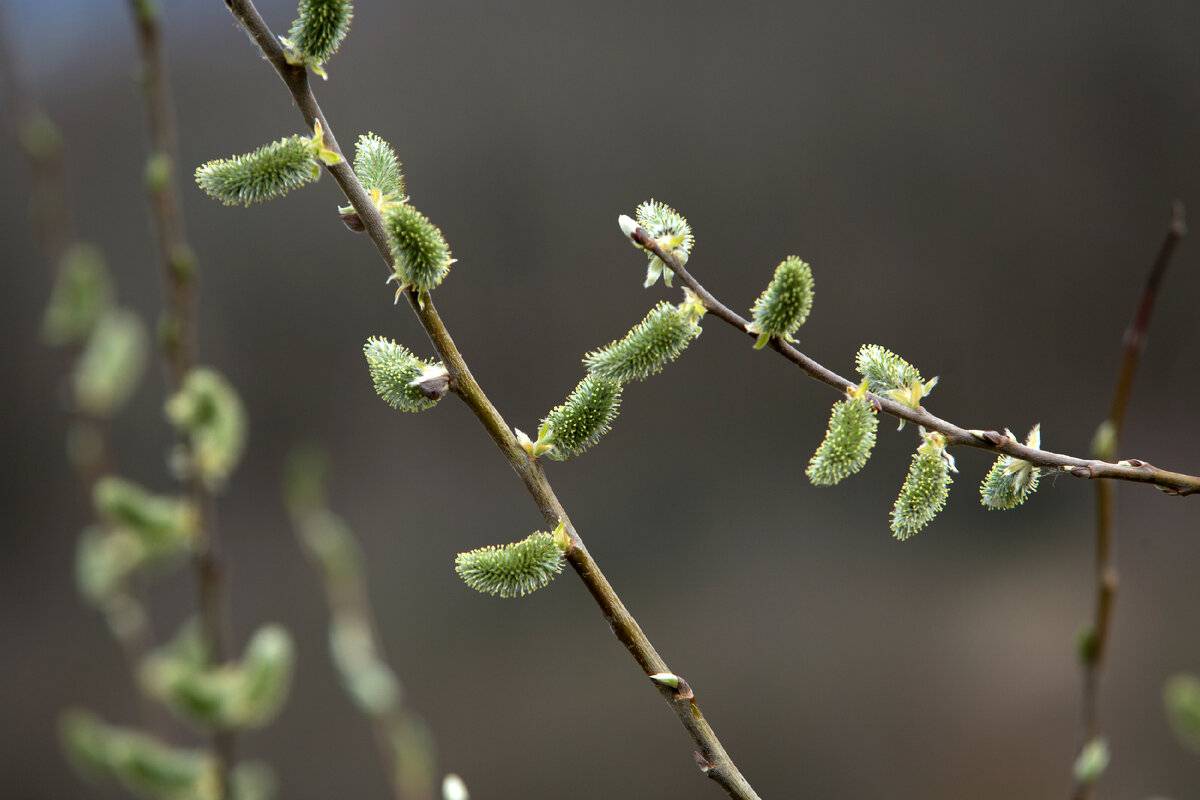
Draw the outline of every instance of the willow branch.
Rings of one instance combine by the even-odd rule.
[[[521,480],[551,527],[564,523],[571,542],[566,557],[599,606],[615,634],[648,676],[671,672],[594,561],[549,484],[539,462],[526,456],[510,429],[476,381],[431,300],[427,299],[423,310],[412,293],[406,290],[405,295],[450,374],[452,391],[470,408]],[[746,800],[758,797],[722,746],[691,694],[655,681],[655,685],[697,745],[696,759],[703,773],[718,783],[731,797]],[[319,119],[328,149],[341,153],[333,132],[311,90],[305,68],[289,64],[281,46],[250,0],[225,0],[227,6],[285,83],[310,129]],[[347,159],[326,167],[353,206],[382,259],[389,275],[393,272],[390,248],[380,215],[357,178]]]
[[[1169,495],[1187,495],[1200,493],[1200,476],[1162,470],[1140,459],[1125,459],[1115,463],[1095,458],[1081,458],[1026,446],[1012,440],[996,431],[966,429],[932,414],[922,408],[914,409],[884,397],[871,394],[879,409],[889,414],[944,434],[948,446],[968,446],[1015,457],[1047,469],[1059,470],[1080,478],[1106,478],[1154,485]],[[662,260],[686,286],[699,296],[710,313],[753,339],[758,335],[745,330],[750,323],[722,303],[702,286],[671,253],[665,250],[642,228],[638,227],[633,234],[635,242]],[[776,337],[770,340],[769,346],[814,379],[842,391],[856,385],[802,353],[789,343]]]
[[[1095,601],[1093,622],[1080,654],[1083,671],[1081,712],[1083,746],[1100,736],[1099,700],[1100,682],[1105,664],[1119,579],[1115,564],[1115,486],[1106,480],[1096,483],[1096,520]],[[1134,313],[1123,338],[1121,358],[1108,417],[1101,426],[1096,438],[1095,449],[1098,456],[1112,459],[1118,450],[1133,382],[1145,343],[1148,328],[1160,287],[1175,250],[1185,234],[1184,209],[1178,201],[1173,208],[1171,220]],[[1086,800],[1092,796],[1094,783],[1077,780],[1072,797],[1076,800]]]
[[[135,25],[141,63],[140,72],[150,139],[150,156],[147,163],[147,189],[158,254],[166,295],[166,325],[161,340],[162,354],[167,370],[169,392],[178,392],[195,361],[195,258],[186,240],[176,169],[178,150],[174,110],[167,73],[160,22],[161,5],[143,0],[130,0],[130,9]],[[223,664],[231,658],[225,592],[225,570],[219,551],[215,529],[215,497],[197,472],[189,477],[187,490],[200,516],[192,558],[197,607],[205,642],[213,664]],[[229,773],[236,761],[236,735],[232,730],[222,729],[213,732],[212,746],[217,765],[218,797],[230,797]],[[178,443],[186,447],[186,438],[181,432]]]

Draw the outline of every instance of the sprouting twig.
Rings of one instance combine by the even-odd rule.
[[[921,408],[914,409],[884,397],[872,395],[881,410],[898,418],[914,422],[928,429],[945,434],[947,446],[965,445],[1018,458],[1040,467],[1062,471],[1080,478],[1107,478],[1155,485],[1167,494],[1184,495],[1200,493],[1200,476],[1167,471],[1138,459],[1128,459],[1115,463],[1096,458],[1086,459],[1030,447],[1014,441],[995,431],[981,431],[965,429],[938,417]],[[757,334],[747,331],[749,322],[723,304],[700,284],[672,254],[664,249],[642,228],[638,227],[632,235],[637,243],[660,258],[703,301],[708,312],[752,338],[757,338]],[[788,343],[776,337],[770,340],[769,346],[813,378],[842,391],[856,385],[807,356]]]
[[[135,24],[141,63],[141,77],[150,138],[150,154],[147,166],[147,186],[166,298],[165,326],[161,341],[163,358],[167,367],[169,392],[176,393],[195,362],[194,298],[195,294],[195,257],[187,244],[176,176],[177,142],[174,112],[163,51],[159,4],[130,0],[130,10]],[[200,516],[192,558],[200,625],[213,664],[224,664],[231,656],[224,588],[225,572],[217,544],[214,496],[200,474],[194,470],[188,479],[188,492]],[[213,748],[217,765],[218,797],[228,798],[230,791],[229,774],[236,761],[236,736],[232,730],[219,729],[213,733]],[[180,433],[180,444],[186,447],[185,436]]]
[[[1080,653],[1083,671],[1081,712],[1082,718],[1082,748],[1097,739],[1101,732],[1099,716],[1099,688],[1110,637],[1113,612],[1119,580],[1113,552],[1115,547],[1115,486],[1107,480],[1096,483],[1096,552],[1095,569],[1096,593],[1093,622],[1081,644]],[[1094,444],[1095,455],[1107,459],[1116,457],[1134,379],[1158,292],[1174,252],[1185,233],[1184,210],[1181,203],[1175,202],[1171,220],[1133,316],[1124,334],[1121,359],[1108,418],[1101,425]],[[1072,800],[1086,800],[1092,796],[1094,781],[1076,781]]]
[[[526,457],[508,426],[473,377],[431,300],[426,299],[423,309],[411,292],[405,289],[405,295],[450,374],[453,391],[467,404],[517,473],[548,524],[554,527],[563,522],[571,542],[567,558],[602,610],[613,631],[648,676],[671,672],[588,552],[548,482],[539,462]],[[310,128],[319,119],[328,149],[341,153],[332,129],[311,92],[305,67],[289,64],[284,51],[250,0],[226,0],[226,5],[281,77]],[[731,760],[692,697],[680,703],[677,690],[661,683],[654,684],[696,744],[705,767],[702,772],[721,786],[731,797],[745,800],[758,796]],[[347,159],[326,167],[346,195],[391,274],[393,261],[381,216],[357,178]]]

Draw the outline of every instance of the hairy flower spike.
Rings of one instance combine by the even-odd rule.
[[[552,459],[561,460],[582,453],[596,443],[610,428],[611,422],[618,415],[622,385],[618,382],[589,373],[576,387],[563,404],[552,409],[544,420],[537,444],[549,444],[553,446],[547,453]]]
[[[920,409],[920,400],[936,386],[938,378],[923,382],[916,368],[892,352],[878,345],[863,345],[856,355],[857,370],[866,378],[870,391],[913,409]],[[905,420],[901,419],[897,430],[904,428]]]
[[[454,263],[447,243],[441,231],[411,204],[395,205],[384,214],[384,224],[391,247],[395,273],[391,279],[399,283],[396,296],[397,300],[404,289],[411,286],[423,294],[438,286],[448,273],[450,266]]]
[[[383,337],[371,337],[363,348],[377,393],[387,403],[400,411],[417,412],[433,407],[444,393],[448,382],[448,372],[441,362],[432,363],[419,360],[405,347]]]
[[[858,387],[847,390],[847,397],[833,406],[829,423],[825,437],[807,467],[806,474],[814,485],[833,485],[862,468],[868,460],[875,442],[878,420],[874,407],[866,395],[866,379]]]
[[[462,580],[471,588],[483,593],[505,597],[524,596],[548,584],[563,568],[564,550],[554,533],[535,532],[522,541],[505,545],[485,547],[459,554],[456,559],[455,570]]]
[[[248,154],[210,161],[199,167],[195,173],[196,181],[207,194],[227,205],[250,205],[285,195],[289,191],[319,179],[320,171],[310,140],[298,135],[294,135],[263,146]]]
[[[1029,462],[1011,456],[1001,455],[997,459],[981,485],[981,504],[990,509],[1010,509],[1020,505],[1037,489],[1041,470]],[[1025,442],[1026,446],[1040,449],[1040,423],[1031,429]],[[1016,441],[1015,435],[1009,430],[1005,428],[1005,434],[1011,441]]]
[[[641,204],[636,211],[637,223],[649,233],[661,247],[677,259],[681,265],[686,264],[694,243],[694,237],[685,218],[669,206],[652,199]],[[651,254],[644,286],[648,288],[654,284],[661,275],[666,286],[671,286],[673,272],[656,256]],[[626,223],[622,222],[622,230],[626,228]]]
[[[925,440],[914,455],[908,475],[892,512],[891,529],[897,539],[904,540],[927,525],[945,505],[951,480],[952,462],[945,450],[945,437],[937,432],[924,434]]]
[[[306,65],[324,79],[328,77],[322,67],[333,55],[348,32],[353,14],[353,6],[349,0],[299,0],[298,17],[293,23],[287,38],[279,37],[286,50],[289,63]]]
[[[643,379],[660,371],[666,363],[676,358],[701,331],[694,308],[686,301],[678,307],[661,300],[624,338],[585,355],[583,362],[592,375],[621,383]]]
[[[169,398],[166,404],[166,415],[175,427],[188,438],[188,446],[178,464],[184,474],[197,474],[209,488],[219,488],[236,467],[243,453],[246,437],[246,417],[244,407],[235,389],[222,375],[212,368],[193,368],[185,377],[178,393]]]
[[[790,256],[780,263],[770,284],[756,302],[752,310],[753,322],[746,327],[749,332],[759,334],[755,349],[762,349],[771,338],[777,336],[788,341],[793,341],[792,334],[803,324],[811,310],[813,299],[813,278],[810,266],[796,256]]]
[[[401,165],[392,147],[385,141],[372,132],[359,137],[356,144],[354,167],[358,179],[369,192],[376,207],[383,211],[397,204],[405,202],[405,182],[401,169]]]

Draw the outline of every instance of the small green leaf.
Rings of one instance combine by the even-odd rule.
[[[197,532],[199,516],[192,504],[182,499],[153,494],[133,482],[114,476],[105,476],[96,483],[93,490],[93,501],[97,514],[111,525],[134,534],[148,553],[164,553],[176,550],[187,550]]]
[[[563,570],[564,552],[553,533],[535,532],[522,541],[505,545],[485,547],[459,554],[456,559],[456,572],[468,586],[482,593],[507,597],[523,596],[544,586]]]
[[[547,455],[556,460],[562,460],[585,451],[593,445],[608,431],[619,410],[622,387],[620,383],[589,373],[575,388],[564,403],[552,409],[542,422],[546,435],[538,439],[554,445]]]
[[[1073,772],[1076,780],[1082,784],[1091,784],[1100,778],[1109,764],[1111,755],[1107,742],[1104,738],[1098,737],[1085,744],[1074,763]]]

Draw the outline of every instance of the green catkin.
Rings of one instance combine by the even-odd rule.
[[[392,206],[384,215],[384,222],[391,249],[396,275],[402,286],[410,286],[421,292],[427,292],[438,286],[448,273],[453,260],[447,243],[441,231],[420,212],[409,204]]]
[[[400,163],[392,147],[384,140],[373,133],[367,133],[359,137],[356,143],[354,169],[359,180],[368,191],[377,190],[381,196],[403,197],[405,190],[405,183]]]
[[[297,134],[263,146],[248,154],[210,161],[196,169],[195,180],[207,194],[227,205],[250,205],[285,195],[288,191],[317,180],[321,174],[311,141]]]
[[[1005,510],[1014,508],[1022,504],[1037,489],[1041,470],[1029,462],[1006,455],[1002,455],[997,458],[981,485],[981,504],[991,510]],[[1026,446],[1040,448],[1040,425],[1035,425],[1027,437]],[[1007,428],[1005,432],[1009,440],[1016,441],[1016,437]]]
[[[42,338],[50,346],[75,345],[84,342],[104,313],[112,307],[115,293],[112,279],[99,249],[91,245],[75,244],[61,259],[53,290],[42,320]]]
[[[826,435],[807,467],[806,474],[814,485],[833,485],[862,468],[868,460],[875,442],[878,419],[870,401],[863,397],[846,399],[837,403],[833,407]]]
[[[694,243],[694,237],[690,227],[685,218],[669,206],[652,199],[641,204],[636,211],[636,222],[649,233],[662,247],[682,264],[687,262]],[[667,267],[658,256],[651,254],[645,284],[647,288],[653,285],[661,275],[666,286],[670,287],[674,273]]]
[[[915,381],[922,381],[919,371],[906,361],[890,351],[878,345],[863,345],[856,355],[856,365],[858,372],[867,379],[869,391],[883,396],[893,390],[908,388]]]
[[[204,781],[210,778],[211,759],[200,751],[173,748],[150,736],[136,731],[105,724],[89,712],[76,710],[64,714],[59,726],[64,748],[79,771],[118,779],[129,789],[142,796],[179,798],[197,796]]]
[[[192,369],[184,378],[180,390],[166,402],[166,415],[174,426],[188,437],[188,463],[184,467],[185,473],[198,475],[211,488],[220,488],[236,467],[244,451],[247,433],[245,409],[235,389],[219,372],[210,368],[198,367]]]
[[[947,499],[949,486],[952,481],[948,464],[940,449],[923,446],[913,456],[908,475],[892,512],[891,529],[897,539],[905,540],[928,524],[944,506]]]
[[[471,588],[479,592],[504,597],[524,596],[548,584],[563,568],[564,550],[552,533],[535,532],[522,541],[499,546],[490,546],[459,554],[456,559],[455,570],[462,580]]]
[[[338,49],[349,30],[353,15],[353,4],[348,0],[299,0],[298,17],[293,23],[284,44],[293,50],[294,56],[323,76],[324,72],[320,68]]]
[[[438,372],[446,373],[441,362],[431,363],[417,358],[405,347],[383,337],[371,337],[363,348],[375,389],[380,397],[392,407],[405,412],[417,412],[430,408],[436,404],[440,396],[432,397],[422,392],[419,384],[422,377]]]
[[[695,317],[663,300],[651,310],[624,338],[585,355],[583,362],[591,375],[621,383],[643,379],[660,371],[666,363],[676,358],[702,331]]]
[[[813,278],[810,266],[796,256],[790,256],[779,264],[768,287],[757,300],[752,310],[753,321],[746,330],[759,334],[755,349],[763,348],[771,338],[777,336],[791,342],[791,336],[805,321],[811,310],[813,299]]]
[[[72,378],[76,405],[81,410],[97,418],[109,418],[122,408],[135,390],[143,373],[149,346],[147,333],[141,319],[132,312],[117,308],[110,308],[102,314],[94,326],[76,364]]]
[[[98,515],[110,524],[133,533],[148,551],[156,551],[187,546],[196,531],[198,516],[194,508],[189,502],[176,498],[153,494],[133,482],[114,476],[105,476],[96,482],[93,491],[93,504]]]
[[[570,456],[580,454],[596,443],[610,428],[611,423],[618,413],[622,388],[620,383],[594,375],[588,374],[576,387],[564,403],[552,409],[542,423],[549,430],[547,438],[554,446],[547,455],[556,460],[564,460]]]

